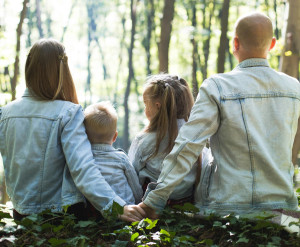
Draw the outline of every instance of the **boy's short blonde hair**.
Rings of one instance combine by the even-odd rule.
[[[84,122],[86,129],[87,134],[89,139],[91,143],[107,143],[111,142],[116,132],[117,126],[117,114],[115,109],[109,101],[104,101],[106,102],[101,102],[91,105],[86,108],[84,112],[85,118]]]

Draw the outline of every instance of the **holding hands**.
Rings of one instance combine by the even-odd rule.
[[[137,205],[128,205],[124,206],[124,210],[123,214],[119,216],[121,220],[131,222],[139,221],[145,218],[157,219],[158,217],[158,216],[155,211],[155,210],[149,207],[145,204],[142,202]]]

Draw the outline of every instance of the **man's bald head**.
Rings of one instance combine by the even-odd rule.
[[[263,14],[259,13],[253,13],[242,17],[237,20],[235,27],[235,33],[244,49],[251,53],[265,53],[269,48],[271,44],[273,35],[273,30],[272,23],[269,17]]]

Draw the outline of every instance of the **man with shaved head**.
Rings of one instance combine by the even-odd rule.
[[[214,158],[212,163],[202,168],[200,183],[197,185],[195,195],[196,204],[203,213],[212,211],[221,214],[235,213],[240,214],[263,210],[285,209],[298,210],[298,203],[293,187],[293,181],[294,167],[292,163],[292,147],[297,129],[297,125],[300,114],[300,85],[297,80],[285,74],[277,72],[270,68],[266,58],[268,53],[274,46],[276,41],[273,37],[272,23],[268,17],[260,13],[254,13],[241,17],[236,23],[233,41],[233,53],[239,63],[235,69],[228,73],[214,75],[203,82],[188,122],[181,128],[173,149],[163,162],[163,169],[157,183],[149,184],[144,200],[138,205],[148,212],[148,217],[155,217],[164,207],[166,202],[174,187],[179,184],[188,173],[200,154],[208,138],[210,138],[210,144]]]

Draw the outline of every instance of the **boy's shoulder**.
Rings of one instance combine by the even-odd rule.
[[[114,152],[119,156],[117,157],[119,157],[124,160],[129,161],[129,159],[128,155],[124,150],[120,148],[116,148]]]

